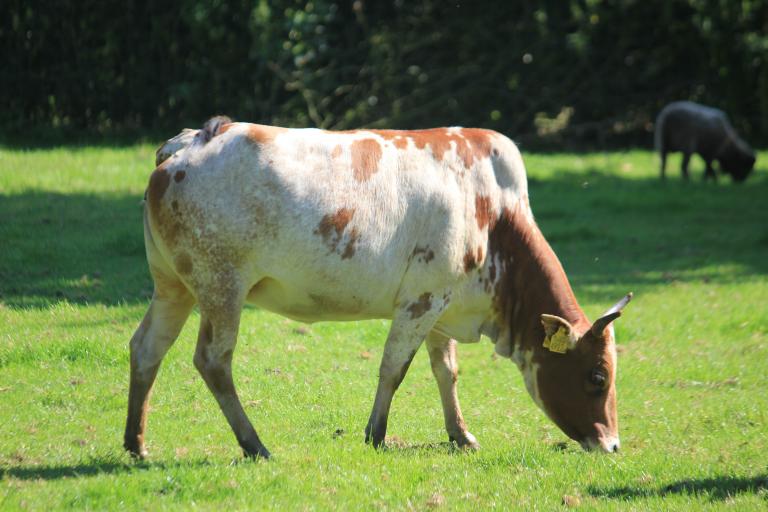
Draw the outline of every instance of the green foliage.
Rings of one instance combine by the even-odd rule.
[[[65,0],[52,6],[40,0],[9,0],[0,19],[0,95],[4,107],[0,112],[0,131],[8,140],[22,132],[48,130],[45,135],[83,131],[104,134],[152,130],[175,133],[183,126],[197,127],[212,114],[225,113],[239,119],[286,125],[331,128],[377,127],[480,126],[497,129],[530,146],[557,148],[612,144],[650,144],[652,123],[661,106],[674,99],[691,99],[725,109],[748,140],[759,146],[768,143],[768,73],[766,24],[768,5],[764,0],[733,2],[722,0],[583,0],[532,2],[355,1],[311,0],[265,0],[152,2],[128,0],[119,4]]]
[[[391,449],[378,453],[363,443],[363,430],[371,405],[388,321],[301,325],[257,309],[245,309],[233,369],[243,405],[275,458],[266,463],[243,461],[229,427],[191,362],[199,317],[195,312],[163,364],[152,399],[147,438],[151,457],[145,462],[132,462],[121,447],[128,388],[128,341],[144,313],[151,284],[141,247],[141,198],[154,155],[149,145],[118,149],[92,148],[23,151],[0,150],[0,413],[0,509],[266,509],[556,509],[563,504],[593,509],[691,510],[729,508],[743,510],[764,508],[768,497],[768,394],[764,393],[768,363],[768,259],[768,231],[763,221],[768,182],[763,169],[743,185],[683,182],[673,173],[667,183],[658,182],[656,157],[647,152],[592,154],[526,154],[532,205],[538,221],[563,262],[585,311],[594,318],[630,289],[637,295],[616,325],[620,350],[618,383],[622,452],[615,457],[584,453],[536,409],[511,362],[493,357],[489,342],[459,346],[459,388],[468,425],[483,446],[475,455],[456,452],[445,442],[439,396],[423,349],[418,353],[394,401],[390,419]]]

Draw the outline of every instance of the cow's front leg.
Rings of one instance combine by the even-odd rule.
[[[473,435],[468,431],[461,411],[457,393],[458,364],[456,353],[456,341],[433,331],[427,337],[426,343],[429,354],[432,371],[438,385],[444,414],[445,427],[451,441],[456,443],[460,448],[478,449],[479,445]]]
[[[366,443],[371,443],[377,448],[383,444],[386,435],[388,416],[394,394],[402,381],[415,354],[424,339],[446,306],[446,299],[437,297],[431,293],[424,293],[414,299],[402,301],[394,318],[387,338],[379,371],[379,380],[373,408],[365,432]]]

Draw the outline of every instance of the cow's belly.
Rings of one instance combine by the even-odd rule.
[[[392,318],[394,298],[378,294],[362,293],[355,289],[346,289],[330,285],[299,283],[289,280],[281,280],[265,276],[250,289],[246,302],[289,318],[303,322],[361,320],[377,318]]]

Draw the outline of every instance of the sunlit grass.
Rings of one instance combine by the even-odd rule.
[[[92,148],[0,152],[0,450],[0,509],[33,508],[234,508],[245,509],[496,508],[551,509],[567,504],[596,508],[696,509],[732,505],[738,510],[765,507],[768,500],[768,393],[764,392],[768,370],[768,228],[765,205],[768,189],[765,167],[743,185],[701,183],[698,166],[692,182],[684,185],[674,171],[664,185],[657,180],[657,161],[650,152],[527,155],[532,205],[539,223],[565,265],[584,310],[593,318],[630,289],[637,294],[616,326],[620,346],[619,399],[623,453],[609,457],[583,453],[535,408],[511,362],[493,357],[490,343],[460,346],[460,393],[467,422],[483,448],[476,454],[455,453],[447,444],[437,390],[424,352],[419,353],[395,399],[388,432],[396,438],[391,449],[377,453],[363,443],[363,430],[372,402],[387,322],[327,323],[306,327],[254,308],[245,310],[235,362],[236,381],[247,411],[274,458],[266,463],[243,462],[230,429],[191,363],[198,318],[194,313],[163,365],[153,397],[148,433],[149,460],[133,463],[121,449],[127,395],[128,341],[145,310],[151,287],[143,254],[140,200],[154,159],[151,146]]]

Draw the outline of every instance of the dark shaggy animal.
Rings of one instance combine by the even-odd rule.
[[[737,182],[743,182],[752,171],[755,161],[755,154],[748,144],[740,138],[730,123],[727,116],[723,111],[688,101],[672,102],[661,110],[657,118],[655,128],[655,145],[661,156],[661,178],[665,179],[666,153],[679,151],[683,153],[682,172],[684,179],[689,179],[688,167],[691,155],[696,152],[703,158],[706,164],[705,180],[709,178],[716,180],[716,175],[712,165],[713,159],[718,161],[721,172],[731,175],[732,179]]]

